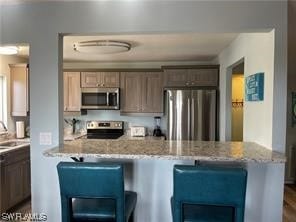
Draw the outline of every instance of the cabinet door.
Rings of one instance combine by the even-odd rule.
[[[163,112],[163,73],[159,72],[147,72],[149,73],[145,73],[142,77],[142,107],[141,111],[145,113],[159,113]]]
[[[1,184],[0,189],[1,187],[1,196],[0,200],[1,212],[3,212],[19,203],[31,195],[31,188],[30,165],[30,147],[29,146],[18,149],[10,151],[0,156],[0,162],[1,172],[0,174],[1,178],[0,182]]]
[[[193,86],[217,86],[218,84],[218,69],[189,69],[188,72],[188,76],[190,80],[190,85]]]
[[[141,86],[141,79],[142,73],[136,72],[122,72],[121,75],[121,112],[140,112],[141,110],[141,95],[142,91]]]
[[[23,200],[23,188],[22,183],[23,185],[22,176],[22,164],[16,163],[4,166],[4,184],[5,190],[4,195],[5,201],[7,205],[6,206],[7,209],[14,206],[15,205],[19,202]]]
[[[81,72],[81,87],[96,87],[100,86],[102,81],[101,78],[101,74],[96,72]]]
[[[169,87],[180,86],[185,86],[189,84],[188,77],[188,70],[186,69],[166,69],[165,71],[164,69],[165,77],[165,86]]]
[[[65,72],[64,75],[64,111],[80,111],[81,107],[81,97],[80,78],[80,73],[78,72]]]
[[[22,163],[22,172],[23,184],[23,199],[25,199],[31,195],[31,181],[30,164],[30,159],[26,160]]]
[[[29,80],[27,64],[18,64],[14,65],[10,65],[11,81],[11,115],[14,116],[26,116],[28,115],[29,107],[29,94],[28,90],[29,90],[28,86]]]
[[[101,73],[102,85],[100,86],[105,87],[119,87],[119,72],[101,72],[100,75]]]

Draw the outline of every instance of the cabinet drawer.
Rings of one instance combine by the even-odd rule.
[[[30,147],[28,144],[28,146],[12,151],[3,155],[2,156],[2,163],[3,165],[7,165],[18,162],[23,160],[30,159]]]

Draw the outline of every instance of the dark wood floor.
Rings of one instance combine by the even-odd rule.
[[[284,191],[283,218],[283,222],[296,222],[296,185],[285,185]],[[25,202],[17,207],[18,208],[12,210],[15,212],[27,213],[31,212],[31,204],[30,200],[26,202]]]
[[[284,192],[284,198],[283,217],[283,222],[295,222],[296,220],[296,185],[285,185]]]

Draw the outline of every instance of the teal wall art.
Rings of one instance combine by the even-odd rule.
[[[263,101],[264,99],[264,74],[262,71],[261,73],[257,73],[246,77],[245,80],[245,93],[246,101]]]

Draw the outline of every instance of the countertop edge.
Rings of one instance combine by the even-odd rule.
[[[3,155],[8,153],[11,152],[18,150],[23,148],[30,147],[30,143],[26,144],[24,144],[17,147],[9,148],[5,149],[1,149],[0,151],[0,155]]]
[[[83,158],[89,158],[110,159],[125,159],[136,160],[147,159],[168,160],[191,160],[212,161],[230,162],[247,163],[255,163],[266,164],[270,163],[275,164],[284,164],[286,161],[286,159],[275,159],[271,160],[261,159],[253,159],[243,158],[239,159],[228,157],[216,157],[194,156],[184,156],[162,155],[146,155],[134,154],[136,155],[130,154],[90,154],[82,153],[84,154],[74,153],[64,153],[66,154],[60,153],[49,153],[50,150],[43,152],[43,155],[47,157],[54,157],[71,158],[73,157],[78,158],[82,157]]]

